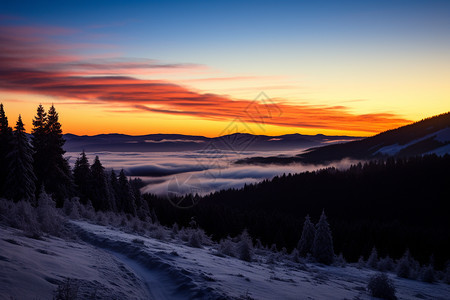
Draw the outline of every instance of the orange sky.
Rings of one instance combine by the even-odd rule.
[[[61,34],[70,35],[71,30],[34,27],[8,27],[0,28],[1,51],[0,56],[0,98],[12,126],[20,113],[29,132],[37,105],[41,103],[48,108],[51,104],[55,104],[65,133],[83,134],[120,133],[135,135],[157,133],[173,133],[212,136],[237,132],[246,132],[255,134],[278,135],[291,133],[368,136],[446,111],[448,107],[449,87],[442,76],[428,80],[415,74],[401,78],[374,70],[364,79],[348,70],[342,76],[346,78],[321,76],[319,80],[312,75],[301,80],[288,70],[286,76],[277,72],[255,75],[238,71],[221,71],[206,65],[190,63],[165,63],[155,60],[140,58],[132,59],[114,55],[102,48],[103,53],[89,54],[79,49],[92,49],[96,46],[65,43],[52,37]],[[316,71],[329,67],[318,63]],[[322,74],[334,74],[333,69],[324,70]],[[429,105],[424,104],[424,99],[429,99]]]

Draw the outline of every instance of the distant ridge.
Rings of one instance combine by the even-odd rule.
[[[360,159],[366,159],[388,157],[405,157],[428,154],[435,154],[439,155],[450,154],[450,111],[443,114],[428,118],[422,120],[405,126],[383,132],[374,136],[346,143],[336,144],[320,147],[315,147],[294,157],[257,157],[240,160],[238,163],[262,164],[271,163],[285,164],[294,162],[315,163],[323,163],[340,160],[345,158]]]
[[[329,144],[352,141],[360,137],[340,136],[310,135],[292,134],[277,136],[255,135],[244,133],[238,133],[212,138],[201,136],[174,134],[153,134],[136,136],[113,133],[114,134],[103,134],[91,136],[80,136],[72,134],[65,134],[66,143],[64,147],[67,152],[79,152],[83,151],[90,152],[106,151],[115,152],[154,152],[177,151],[194,151],[199,150],[212,151],[216,149],[234,151],[269,151],[296,150],[300,151],[309,148]]]

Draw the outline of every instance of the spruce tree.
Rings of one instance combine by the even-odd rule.
[[[312,251],[314,257],[318,262],[323,263],[328,265],[332,263],[334,258],[333,242],[330,228],[325,214],[324,210],[316,227],[316,233],[314,238]]]
[[[37,113],[32,122],[33,127],[32,130],[32,136],[31,141],[34,152],[33,155],[33,159],[34,171],[37,178],[37,182],[36,185],[39,190],[43,183],[45,177],[48,172],[47,157],[46,149],[47,141],[46,143],[47,131],[46,127],[47,121],[47,115],[45,111],[43,106],[40,104],[37,109]]]
[[[120,203],[118,201],[118,183],[117,176],[114,170],[111,170],[111,171],[107,179],[108,187],[110,198],[111,209],[116,212],[121,211]]]
[[[117,199],[120,204],[121,210],[126,213],[131,213],[129,214],[135,215],[136,213],[135,201],[134,196],[132,192],[127,178],[125,174],[123,169],[122,169],[119,175],[118,182],[118,191],[117,195],[118,199]]]
[[[8,175],[8,166],[9,164],[7,158],[8,153],[11,151],[12,135],[12,130],[9,126],[7,117],[5,113],[4,108],[2,103],[0,103],[0,197],[4,195],[5,189],[5,182]]]
[[[312,252],[312,248],[316,231],[314,226],[310,219],[309,215],[308,214],[305,218],[304,224],[302,232],[301,238],[298,243],[297,248],[301,256],[305,257],[307,254]]]
[[[103,211],[110,210],[111,206],[110,205],[109,196],[106,178],[104,171],[104,168],[101,163],[98,156],[96,156],[94,162],[91,167],[91,196],[90,198],[92,202],[93,207],[97,210],[101,210]]]
[[[80,155],[75,162],[73,172],[73,176],[76,187],[80,201],[84,204],[86,204],[88,200],[91,187],[91,171],[89,162],[87,157],[84,151]]]
[[[23,200],[31,202],[34,202],[35,196],[35,182],[36,178],[34,174],[33,166],[32,149],[29,143],[27,135],[20,115],[16,124],[12,145],[12,149],[8,155],[7,158],[9,162],[8,175],[6,182],[6,196],[16,201]]]
[[[48,192],[53,195],[59,205],[62,205],[62,201],[66,198],[72,196],[74,188],[73,179],[68,161],[64,157],[65,152],[63,148],[65,141],[62,134],[61,125],[59,121],[59,117],[53,105],[52,105],[47,114],[47,121],[45,125],[46,134],[45,139],[46,144],[45,147],[46,151],[45,155],[48,168],[46,168],[43,180],[43,182]]]

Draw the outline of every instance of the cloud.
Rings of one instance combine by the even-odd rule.
[[[67,33],[72,31],[59,28],[9,28],[0,28],[0,88],[5,90],[26,92],[57,97],[64,100],[81,100],[87,104],[92,103],[96,104],[101,103],[120,107],[122,111],[124,106],[134,109],[129,112],[142,111],[175,115],[194,116],[201,119],[230,121],[236,119],[243,123],[253,123],[302,128],[333,129],[348,131],[357,131],[369,134],[378,132],[404,125],[410,121],[391,113],[378,113],[358,115],[351,113],[346,106],[309,105],[304,103],[296,105],[283,103],[281,99],[271,99],[264,97],[257,100],[234,99],[226,95],[199,92],[183,86],[162,80],[145,80],[130,76],[138,74],[150,74],[175,70],[189,70],[205,68],[204,66],[188,64],[163,64],[153,60],[139,60],[104,58],[94,59],[73,54],[60,50],[65,45],[56,44],[41,37],[38,33],[45,32],[50,34]]]
[[[272,155],[272,153],[263,151],[250,151],[243,153],[228,152],[226,157],[216,157],[201,151],[186,151],[182,152],[149,153],[145,152],[122,153],[110,152],[87,152],[86,155],[91,163],[97,154],[105,168],[119,170],[123,168],[128,176],[142,178],[146,184],[142,191],[165,196],[169,193],[181,194],[194,193],[205,194],[224,189],[242,187],[246,184],[259,182],[265,179],[270,179],[278,175],[311,171],[331,166],[341,169],[348,168],[351,164],[355,164],[359,161],[345,159],[329,165],[306,165],[302,164],[257,166],[253,165],[236,165],[232,163],[243,155],[247,157]],[[73,165],[80,153],[66,153],[69,158],[69,162]],[[279,152],[288,155],[294,155],[299,153],[299,149]]]

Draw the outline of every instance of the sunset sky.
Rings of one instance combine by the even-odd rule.
[[[450,110],[450,1],[141,1],[0,1],[0,98],[12,126],[20,113],[29,132],[37,104],[42,103],[47,109],[53,102],[59,114],[65,133],[83,134],[118,133],[132,134],[173,133],[216,136],[237,131],[271,135],[294,133],[368,136]]]

